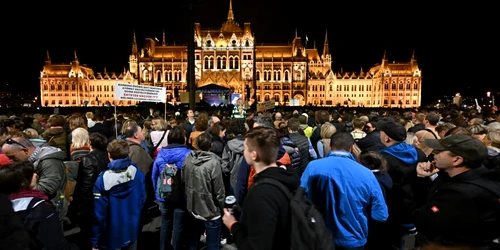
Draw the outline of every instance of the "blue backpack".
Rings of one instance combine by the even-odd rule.
[[[177,166],[174,164],[166,164],[164,168],[161,172],[159,177],[157,181],[157,189],[158,195],[160,198],[167,199],[171,196],[173,191],[176,190],[179,183],[176,183],[179,181],[174,177],[176,177],[178,170]]]

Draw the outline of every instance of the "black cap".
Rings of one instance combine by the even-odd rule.
[[[486,146],[482,142],[475,138],[469,135],[459,134],[448,136],[442,139],[428,139],[424,141],[424,144],[430,148],[441,151],[449,151],[467,160],[472,161],[483,161],[487,156],[488,152]]]
[[[382,120],[378,121],[376,126],[379,131],[383,131],[387,136],[393,140],[400,142],[405,141],[407,136],[405,128],[400,124],[394,121],[390,120],[384,121],[386,120]]]

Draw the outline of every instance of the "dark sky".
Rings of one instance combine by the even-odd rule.
[[[408,61],[415,48],[418,62],[423,72],[423,88],[424,102],[439,98],[444,94],[484,92],[495,88],[500,91],[498,80],[499,58],[499,40],[497,36],[499,18],[492,3],[475,7],[472,1],[463,6],[455,2],[449,4],[437,2],[422,5],[420,1],[397,1],[393,2],[373,1],[370,5],[360,1],[320,1],[232,0],[235,19],[241,24],[250,21],[258,43],[281,43],[293,40],[296,27],[300,36],[309,38],[308,48],[312,46],[315,39],[318,47],[322,48],[326,28],[328,30],[334,70],[357,71],[362,67],[366,70],[373,64],[380,62],[385,48],[390,61]],[[23,2],[15,3],[10,16],[1,17],[6,34],[11,38],[4,38],[4,50],[14,60],[9,62],[12,74],[6,74],[12,83],[8,87],[3,82],[0,88],[16,91],[38,91],[39,77],[47,48],[54,63],[69,63],[73,57],[73,51],[76,50],[81,63],[89,65],[96,71],[103,71],[104,66],[109,71],[121,71],[128,66],[128,56],[131,50],[132,32],[136,31],[139,44],[147,37],[157,36],[160,40],[164,28],[168,43],[187,44],[187,1],[162,0],[158,1],[85,1],[44,1],[27,4]],[[227,17],[229,0],[192,0],[198,3],[194,11],[194,18],[205,28],[219,28]]]

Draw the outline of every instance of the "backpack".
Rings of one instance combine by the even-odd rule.
[[[65,161],[62,163],[64,163],[66,170],[67,179],[65,189],[65,196],[69,203],[73,201],[73,195],[75,190],[76,184],[77,186],[78,171],[80,163],[77,161]]]
[[[327,229],[322,215],[311,201],[306,198],[305,193],[305,189],[301,187],[292,192],[284,185],[275,179],[265,178],[259,181],[255,184],[261,184],[265,183],[273,185],[280,189],[289,199],[290,203],[290,225],[291,231],[290,240],[291,238],[290,247],[291,250],[334,250],[335,247],[331,233]]]
[[[157,181],[157,192],[159,197],[164,199],[168,199],[172,195],[173,191],[177,189],[177,182],[176,178],[178,170],[177,166],[174,164],[166,164],[164,168],[161,172],[159,177]]]

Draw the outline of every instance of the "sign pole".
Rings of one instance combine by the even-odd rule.
[[[166,123],[167,121],[167,102],[163,103],[165,104],[164,107],[164,117]]]
[[[114,108],[114,112],[115,128],[115,138],[118,139],[118,128],[117,123],[118,125],[117,120],[117,109],[116,104],[115,102]]]

